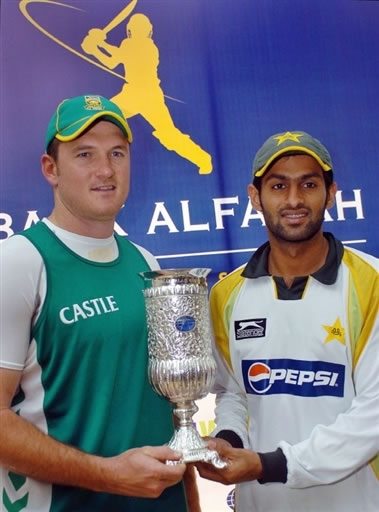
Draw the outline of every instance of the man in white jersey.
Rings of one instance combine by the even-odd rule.
[[[298,131],[277,134],[270,137],[257,152],[253,165],[253,183],[247,187],[252,206],[264,215],[269,241],[258,249],[247,264],[231,273],[213,286],[210,299],[215,337],[215,353],[218,363],[216,411],[216,429],[209,443],[230,465],[221,471],[206,464],[197,464],[202,477],[228,484],[236,483],[236,511],[244,512],[377,512],[379,507],[379,329],[377,317],[378,303],[378,260],[368,254],[345,247],[329,233],[322,232],[325,209],[332,206],[336,191],[330,154],[320,142],[305,132]]]
[[[188,509],[182,481],[186,466],[181,463],[166,465],[168,459],[178,461],[181,455],[164,445],[174,427],[170,403],[152,391],[147,379],[146,327],[140,271],[159,268],[151,253],[113,233],[115,217],[126,200],[129,190],[131,132],[122,112],[114,103],[101,96],[87,95],[62,101],[50,121],[45,139],[46,153],[41,156],[42,173],[54,192],[54,208],[49,218],[1,243],[0,425],[0,476],[2,510],[36,512],[154,511],[171,512]],[[199,512],[196,488],[189,474],[191,506],[188,510]]]

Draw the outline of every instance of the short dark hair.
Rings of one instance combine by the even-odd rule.
[[[49,144],[46,150],[46,153],[54,159],[54,161],[57,161],[58,155],[58,150],[59,146],[61,143],[57,138],[53,138],[51,142]]]

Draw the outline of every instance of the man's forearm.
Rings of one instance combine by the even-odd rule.
[[[57,441],[51,437],[45,434],[33,425],[9,410],[3,410],[0,414],[0,464],[10,470],[33,478],[42,481],[65,485],[73,485],[96,491],[103,490],[103,470],[100,457],[87,454]]]
[[[112,457],[102,457],[89,454],[55,440],[9,410],[3,409],[0,414],[0,464],[13,471],[41,481],[84,488],[91,490],[127,496],[154,498],[160,496],[164,489],[177,483],[182,479],[185,468],[184,464],[167,465],[164,461],[171,460],[179,461],[181,454],[165,446],[147,446],[136,448],[132,448]]]

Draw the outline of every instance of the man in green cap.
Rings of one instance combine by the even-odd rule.
[[[49,124],[45,140],[46,150],[41,159],[43,174],[54,192],[54,206],[50,216],[29,229],[2,243],[0,386],[0,449],[2,510],[34,512],[122,512],[175,512],[188,510],[182,480],[186,465],[178,462],[180,455],[164,445],[174,431],[170,403],[152,390],[147,378],[147,338],[141,272],[158,268],[157,262],[148,251],[113,233],[115,218],[129,193],[131,131],[120,109],[112,102],[101,96],[87,95],[65,100],[60,103]],[[192,511],[200,510],[195,494]],[[168,466],[166,460],[178,461]]]
[[[216,420],[217,427],[209,444],[229,463],[227,469],[219,470],[205,464],[198,465],[201,476],[227,484],[237,483],[236,510],[243,512],[377,512],[379,508],[379,350],[378,299],[378,260],[363,252],[345,247],[333,235],[322,230],[325,209],[332,206],[336,192],[330,155],[322,143],[304,131],[278,133],[270,137],[257,152],[253,165],[253,181],[247,188],[253,207],[264,215],[269,241],[258,249],[247,264],[228,275],[213,287],[210,300],[215,336],[215,352],[218,363]]]

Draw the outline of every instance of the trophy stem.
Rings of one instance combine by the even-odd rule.
[[[193,400],[177,402],[174,413],[179,420],[179,424],[175,432],[168,445],[172,449],[182,453],[182,456],[179,462],[189,463],[199,461],[211,463],[218,468],[223,468],[227,466],[227,463],[223,461],[215,450],[209,450],[206,443],[201,437],[193,423],[192,416],[198,411],[198,407]],[[176,464],[172,461],[167,461],[168,464]]]
[[[175,416],[179,419],[179,427],[193,427],[193,422],[192,418],[194,414],[198,411],[198,407],[193,400],[177,402],[174,411]]]

